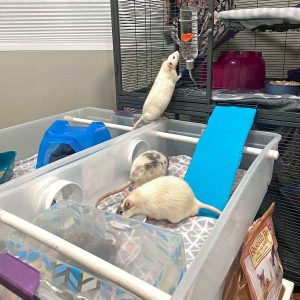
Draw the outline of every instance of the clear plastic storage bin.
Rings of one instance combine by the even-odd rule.
[[[0,191],[11,188],[35,176],[40,173],[39,170],[35,170],[36,156],[39,149],[40,143],[47,128],[57,119],[61,119],[65,116],[69,116],[73,117],[105,122],[115,125],[133,126],[134,120],[134,115],[118,114],[111,110],[107,110],[103,109],[86,107],[40,119],[0,130],[0,152],[11,151],[16,151],[17,153],[16,162],[20,162],[22,164],[16,166],[13,178],[5,183],[0,185]],[[77,159],[88,152],[95,151],[111,144],[114,142],[110,140],[105,142],[76,154],[72,155],[72,157],[67,157],[43,167],[49,171],[53,169],[73,160]],[[129,131],[110,127],[108,129],[112,139]]]
[[[35,218],[34,223],[44,229],[80,247],[84,247],[89,252],[168,293],[172,293],[176,288],[186,269],[186,263],[182,236],[165,229],[122,217],[116,214],[103,211],[96,208],[71,201],[61,201]],[[10,237],[8,244],[9,253],[28,263],[39,270],[42,275],[42,280],[46,280],[51,285],[58,286],[62,290],[67,290],[90,300],[113,299],[123,299],[134,300],[134,296],[129,294],[121,288],[114,288],[114,284],[106,280],[100,280],[87,270],[82,269],[80,265],[74,263],[50,248],[29,238],[16,230]]]
[[[27,183],[21,184],[12,190],[8,190],[0,194],[0,207],[19,216],[29,220],[49,206],[50,202],[46,205],[40,197],[41,189],[51,183],[63,180],[71,182],[83,192],[83,203],[94,206],[98,197],[128,181],[128,178],[132,160],[142,151],[149,149],[155,149],[164,153],[171,157],[172,168],[169,168],[170,173],[176,171],[178,176],[182,176],[195,149],[195,142],[193,138],[200,137],[206,125],[180,121],[166,120],[143,128],[130,134],[130,138],[123,139],[115,142],[113,146],[88,155],[45,174],[41,174]],[[259,155],[244,154],[239,169],[242,175],[236,183],[228,204],[217,221],[205,219],[207,223],[211,222],[210,233],[195,256],[190,261],[187,271],[182,280],[172,295],[172,299],[180,300],[185,299],[221,299],[225,277],[242,243],[244,236],[252,222],[262,201],[272,177],[274,160],[268,157],[269,150],[276,150],[280,139],[280,135],[266,132],[251,131],[245,146],[263,149]],[[5,250],[8,236],[13,230],[1,224],[1,243],[0,251]],[[189,138],[179,138],[173,135],[166,135],[166,133],[189,136]],[[175,165],[180,160],[183,168],[176,168]],[[104,203],[101,207],[109,209]],[[180,231],[177,227],[176,231]]]

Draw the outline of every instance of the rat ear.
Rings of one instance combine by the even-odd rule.
[[[133,201],[132,203],[131,199],[127,198],[124,203],[124,207],[126,210],[131,208],[133,205]]]
[[[171,62],[168,63],[168,68],[171,73],[173,67],[173,63]]]

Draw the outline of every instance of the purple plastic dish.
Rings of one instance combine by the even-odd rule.
[[[36,270],[27,264],[21,261],[15,257],[7,253],[0,253],[0,284],[2,285],[12,292],[20,297],[25,300],[35,300],[37,299],[36,295],[35,295],[39,286],[41,276],[39,271]]]

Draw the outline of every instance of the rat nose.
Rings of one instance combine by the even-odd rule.
[[[122,205],[118,205],[120,206],[117,208],[116,214],[122,214],[124,210]]]

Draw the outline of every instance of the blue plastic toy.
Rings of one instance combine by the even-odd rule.
[[[234,182],[235,176],[242,158],[243,148],[250,130],[252,126],[256,112],[256,110],[251,108],[246,108],[221,106],[217,106],[210,117],[206,128],[196,147],[193,157],[186,174],[185,179],[191,187],[197,199],[206,204],[212,205],[222,211],[225,207],[229,199],[231,190]],[[204,209],[199,211],[201,216],[217,217],[217,215]]]
[[[16,152],[14,151],[9,151],[1,153],[0,154],[0,184],[1,184],[10,180],[13,175],[13,171],[15,163]]]
[[[111,139],[109,131],[102,122],[92,122],[88,127],[84,126],[71,126],[68,121],[62,120],[56,120],[48,129],[45,133],[40,145],[39,150],[36,168],[42,167],[50,163],[80,151]]]

